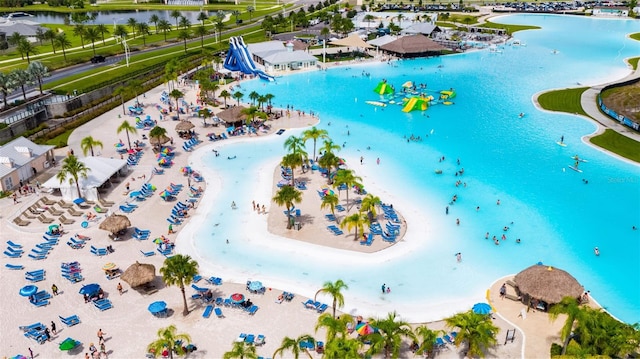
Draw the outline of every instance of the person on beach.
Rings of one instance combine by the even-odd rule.
[[[504,299],[505,298],[507,289],[506,288],[506,283],[503,283],[503,284],[500,289],[499,291],[500,295],[500,298]]]
[[[51,321],[51,332],[55,335],[57,332],[56,327],[56,323],[55,325],[54,321]]]
[[[459,252],[457,253],[456,254],[456,258],[458,263],[460,263],[462,260],[461,253]]]
[[[55,297],[56,296],[58,295],[58,287],[54,284],[53,283],[51,289]]]
[[[175,233],[173,229],[173,228],[172,224],[169,224],[168,229],[168,234],[172,234]]]
[[[266,214],[266,210],[265,205],[262,205],[262,213],[265,214]]]
[[[386,284],[383,284],[381,288],[383,295],[386,291]]]
[[[104,343],[104,334],[105,334],[100,328],[97,333],[97,335],[99,343]]]
[[[120,295],[124,294],[123,293],[123,288],[120,282],[119,284],[118,282],[117,289]]]

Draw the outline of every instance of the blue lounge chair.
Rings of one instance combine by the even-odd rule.
[[[328,305],[326,304],[321,304],[321,305],[317,307],[317,312],[319,313],[323,313],[328,307]]]
[[[71,315],[73,316],[65,317],[59,316],[61,322],[69,327],[73,326],[80,323],[80,320],[78,316],[76,315]]]
[[[244,342],[248,344],[253,344],[255,339],[255,335],[251,334],[250,334],[245,337]]]
[[[194,284],[192,284],[191,287],[197,291],[200,292],[206,292],[210,289],[207,288],[199,287]]]
[[[203,317],[208,319],[213,311],[214,307],[211,305],[207,305],[203,313]]]
[[[249,314],[249,315],[253,315],[258,311],[259,307],[257,305],[253,305],[247,310]]]
[[[454,344],[454,340],[448,335],[445,334],[443,337],[446,342],[450,344]]]
[[[345,211],[345,208],[341,205],[336,205],[335,208],[337,211],[341,212]]]
[[[155,253],[154,251],[145,252],[141,250],[139,251],[146,257],[152,256],[156,254]]]
[[[258,346],[263,345],[265,342],[265,336],[261,334],[259,334],[256,338],[254,342],[255,345]]]
[[[202,276],[197,274],[193,276],[192,281],[195,283],[199,282],[202,278]]]
[[[6,242],[9,246],[17,249],[18,248],[22,248],[22,245],[14,243],[10,240]]]
[[[191,296],[191,299],[196,300],[201,299],[203,298],[202,294],[198,293],[196,293]]]
[[[104,311],[112,308],[113,307],[111,301],[107,299],[102,299],[94,302],[94,306],[100,310],[100,311]]]
[[[14,265],[7,263],[6,265],[5,263],[5,267],[11,270],[23,270],[24,268],[24,266],[22,265]]]
[[[38,255],[30,254],[27,256],[35,260],[41,260],[46,259],[46,255]]]
[[[436,340],[435,344],[436,348],[440,349],[442,348],[446,348],[446,344],[442,338],[438,337]]]
[[[218,307],[217,306],[214,310],[215,313],[218,318],[223,318],[224,316],[221,309]]]
[[[4,251],[4,253],[7,257],[14,258],[20,258],[22,256],[22,252],[12,252]]]
[[[326,214],[325,217],[327,220],[334,222],[336,221],[336,217],[332,214]]]
[[[308,299],[307,301],[303,303],[304,306],[309,309],[311,308],[315,308],[314,301],[312,299]]]

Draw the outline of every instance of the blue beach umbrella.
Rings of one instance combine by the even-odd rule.
[[[100,284],[94,283],[92,284],[85,285],[79,290],[79,294],[86,295],[84,294],[91,296],[99,292],[100,288]]]
[[[81,198],[77,198],[73,200],[74,203],[79,205],[80,204],[84,203],[85,201],[85,199]]]
[[[490,305],[486,303],[476,303],[472,308],[473,312],[475,313],[484,315],[489,314],[492,312],[492,309]]]
[[[20,289],[19,294],[24,297],[28,297],[33,295],[37,292],[38,288],[34,285],[27,285]]]
[[[158,301],[151,303],[148,307],[149,313],[150,311],[153,315],[154,314],[164,311],[166,308],[166,302],[162,301]]]

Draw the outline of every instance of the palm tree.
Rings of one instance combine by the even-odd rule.
[[[489,347],[494,346],[497,342],[495,336],[499,329],[493,324],[490,316],[475,313],[471,310],[466,312],[455,314],[454,316],[444,319],[448,328],[459,328],[459,332],[455,339],[455,344],[458,348],[462,343],[467,342],[467,355],[471,357],[475,356],[484,357],[486,351]]]
[[[214,26],[218,34],[217,39],[218,37],[218,42],[222,40],[222,36],[221,33],[223,29],[224,31],[225,26],[223,22],[221,21],[216,21],[215,25]]]
[[[439,333],[433,330],[432,330],[425,325],[421,325],[415,329],[415,335],[418,340],[419,346],[417,350],[416,349],[416,354],[421,355],[424,353],[430,354],[433,350],[436,339]]]
[[[105,24],[97,24],[95,27],[96,30],[100,33],[103,44],[104,45],[106,44],[105,39],[105,34],[109,34],[110,32]]]
[[[184,97],[184,93],[177,89],[173,89],[169,94],[169,96],[175,99],[176,105],[176,110],[179,118],[179,102],[178,100],[183,97]]]
[[[249,22],[250,21],[252,21],[252,14],[255,10],[255,8],[253,6],[249,5],[246,9],[249,14],[250,18]]]
[[[293,187],[291,186],[282,186],[278,191],[272,200],[279,206],[285,206],[287,209],[287,213],[290,213],[291,209],[294,207],[294,203],[300,203],[302,200],[302,193]],[[290,214],[287,217],[287,229],[291,229],[293,224],[293,219]]]
[[[268,106],[270,107],[272,105],[272,101],[275,96],[276,95],[270,94],[272,93],[268,93],[264,95],[266,96],[265,97],[267,101]]]
[[[149,18],[149,22],[154,24],[155,32],[156,35],[158,32],[158,24],[160,20],[160,18],[155,14],[154,14]]]
[[[260,95],[255,91],[252,91],[248,96],[251,101],[252,101],[252,105],[255,105],[256,100],[257,100]]]
[[[136,102],[139,102],[138,97],[139,92],[143,92],[143,85],[141,80],[137,79],[133,79],[129,81],[128,81],[126,86],[129,91],[134,94],[136,98]]]
[[[7,97],[10,92],[14,89],[14,85],[15,85],[10,75],[3,72],[0,72],[0,92],[2,93],[3,97],[3,101],[4,105],[3,108],[7,108]]]
[[[238,104],[238,106],[240,105],[240,101],[244,96],[244,94],[242,92],[238,91],[233,94],[233,98],[237,100]]]
[[[142,22],[137,24],[136,27],[138,31],[142,37],[143,41],[143,46],[146,46],[146,36],[149,35],[150,31],[149,30],[149,25],[146,23]]]
[[[315,344],[315,340],[312,336],[307,334],[304,334],[295,339],[287,337],[283,338],[281,346],[276,349],[272,356],[274,359],[279,355],[284,358],[284,352],[289,350],[293,354],[293,358],[298,359],[301,351],[299,350],[301,349],[300,344],[306,342],[310,342]],[[305,347],[305,352],[309,357],[311,359],[313,358]]]
[[[121,24],[118,24],[113,31],[113,35],[116,37],[121,37],[119,38],[124,39],[127,37],[128,33],[127,27]]]
[[[352,325],[354,321],[351,315],[347,314],[343,314],[336,318],[336,317],[329,313],[322,313],[318,318],[315,328],[316,333],[320,328],[326,328],[326,344],[335,338],[341,337],[345,338],[349,336],[348,329],[348,325]]]
[[[326,193],[322,199],[321,208],[322,209],[329,207],[330,210],[332,214],[335,218],[335,209],[339,202],[339,201],[338,197],[334,194]],[[337,222],[337,217],[336,220]]]
[[[549,316],[550,320],[555,321],[560,314],[566,314],[567,317],[561,331],[561,339],[564,341],[562,349],[562,355],[566,354],[566,350],[573,330],[574,323],[579,320],[584,316],[584,311],[580,306],[577,300],[572,297],[564,297],[561,302],[552,306],[549,311]]]
[[[123,114],[126,114],[125,105],[124,107],[125,97],[131,96],[131,91],[128,87],[122,86],[120,86],[114,90],[113,94],[114,96],[118,96],[120,97],[122,106]]]
[[[162,19],[158,22],[157,26],[157,30],[159,30],[163,32],[164,36],[164,40],[166,43],[167,39],[167,32],[171,31],[171,27],[172,27],[168,20],[164,19]]]
[[[369,220],[367,216],[362,213],[355,213],[351,215],[346,217],[341,221],[340,226],[342,228],[346,227],[349,231],[353,228],[355,228],[354,241],[358,241],[358,232],[363,233],[365,226],[369,227]]]
[[[182,347],[191,343],[191,337],[187,334],[176,334],[177,329],[175,325],[171,325],[168,327],[159,329],[157,333],[158,338],[147,346],[147,351],[153,354],[156,359],[166,349],[169,353],[169,358],[173,359],[173,352],[175,351],[180,355],[184,355]]]
[[[257,359],[258,357],[256,353],[256,347],[243,341],[241,342],[234,342],[232,350],[223,354],[223,359]]]
[[[137,20],[134,18],[132,17],[127,20],[127,24],[131,29],[133,33],[133,37],[135,40],[136,36],[136,28],[138,24]]]
[[[201,39],[201,48],[204,48],[204,35],[205,37],[208,33],[208,30],[203,26],[198,26],[200,27],[196,27],[194,31],[195,36],[199,36]]]
[[[200,12],[197,18],[198,21],[201,21],[201,26],[204,27],[204,21],[207,20],[208,20],[208,16],[203,12]]]
[[[367,23],[367,35],[370,31],[370,23],[376,18],[373,15],[369,14],[368,14],[364,16],[364,21],[368,22]]]
[[[35,61],[29,65],[27,70],[33,79],[35,79],[38,83],[39,88],[41,96],[43,94],[42,85],[42,78],[49,76],[48,68],[39,61]]]
[[[242,113],[246,115],[247,115],[247,123],[248,123],[252,122],[255,118],[259,111],[257,107],[253,106],[250,106],[250,107],[242,109],[241,112]],[[250,118],[250,122],[249,120]]]
[[[397,18],[399,23],[398,22],[398,26],[400,26],[401,28],[402,19],[406,18],[405,17],[404,15],[400,13],[401,14],[398,14],[396,18]]]
[[[341,291],[348,289],[348,285],[339,279],[334,282],[328,281],[324,283],[322,288],[317,291],[314,297],[314,302],[317,298],[318,294],[322,294],[321,293],[329,295],[333,298],[333,302],[332,306],[333,310],[333,317],[336,318],[336,308],[344,306],[344,297]]]
[[[182,40],[184,44],[184,48],[185,54],[187,51],[187,39],[188,41],[191,37],[191,35],[189,31],[185,29],[186,30],[182,30],[178,33],[177,38],[178,40]]]
[[[85,25],[81,24],[76,24],[73,29],[73,32],[74,36],[79,36],[81,41],[82,48],[84,49],[84,37],[86,28]]]
[[[337,144],[335,144],[331,139],[327,139],[323,141],[323,146],[319,149],[322,151],[326,154],[327,153],[332,153],[335,151],[340,151],[342,147]]]
[[[49,29],[44,32],[43,37],[46,40],[50,41],[53,51],[54,54],[56,54],[56,49],[55,42],[56,34],[53,29]]]
[[[129,149],[131,149],[131,147],[129,133],[137,133],[137,131],[136,127],[131,125],[127,120],[124,120],[121,125],[117,128],[117,132],[118,134],[122,132],[123,131],[127,132],[126,133],[128,144]]]
[[[179,23],[179,27],[180,27],[184,29],[188,29],[191,27],[191,23],[189,19],[183,16],[180,19]]]
[[[149,134],[149,138],[152,139],[156,139],[160,140],[164,137],[166,137],[167,130],[162,127],[158,126],[156,126],[150,130]]]
[[[224,104],[225,109],[227,106],[227,99],[231,97],[231,95],[227,90],[223,90],[219,95],[222,99],[223,97]]]
[[[26,70],[18,68],[14,70],[10,73],[10,79],[14,85],[18,86],[21,88],[24,100],[26,101],[27,99],[26,97],[25,86],[31,82],[32,78],[30,73]]]
[[[415,336],[412,331],[411,326],[406,322],[398,319],[396,311],[388,314],[386,318],[382,319],[370,319],[370,325],[378,330],[371,334],[366,334],[365,339],[371,340],[371,344],[370,348],[366,354],[374,355],[384,351],[384,357],[399,358],[400,350],[403,338],[415,340]]]
[[[6,39],[9,44],[13,46],[17,46],[21,41],[26,39],[27,38],[23,35],[17,32],[14,32]]]
[[[93,52],[94,56],[96,55],[95,48],[95,41],[100,39],[101,35],[98,29],[94,27],[87,27],[84,33],[86,40],[91,42]]]
[[[91,136],[87,136],[81,140],[80,146],[82,150],[84,155],[86,156],[88,152],[91,152],[91,156],[94,156],[94,147],[98,147],[103,148],[103,144],[100,140],[96,140]]]
[[[183,299],[183,316],[189,315],[189,311],[186,298],[185,286],[191,284],[193,276],[198,274],[198,263],[189,256],[187,255],[177,254],[169,258],[165,259],[163,267],[159,269],[165,283],[170,286],[174,285],[179,287],[181,291]]]
[[[334,338],[335,339],[328,340],[325,346],[324,358],[329,359],[357,358],[361,357],[359,351],[364,344],[362,341],[352,338],[344,337]]]
[[[334,181],[334,187],[338,187],[342,184],[345,184],[347,188],[345,192],[346,192],[346,197],[347,213],[350,209],[349,204],[349,199],[348,195],[351,187],[354,186],[362,186],[361,184],[362,178],[354,174],[353,170],[346,169],[342,169],[337,171]]]
[[[176,10],[172,10],[169,16],[174,18],[176,22],[176,29],[178,29],[178,19],[182,16],[180,12],[181,11]]]
[[[305,142],[310,139],[312,139],[314,144],[313,151],[313,158],[315,161],[316,157],[316,144],[318,139],[328,139],[328,131],[324,129],[318,129],[318,128],[314,126],[310,129],[306,130],[302,133],[302,137]]]
[[[366,212],[370,222],[377,217],[376,208],[381,202],[380,198],[369,193],[362,200],[360,211],[362,213]]]
[[[67,38],[66,33],[62,32],[56,35],[55,41],[56,45],[60,47],[62,49],[64,58],[66,63],[66,48],[68,48],[72,46],[72,45],[71,41]]]
[[[340,158],[339,158],[332,153],[330,152],[325,152],[325,154],[319,159],[318,164],[320,166],[327,169],[328,173],[327,180],[329,184],[333,183],[333,177],[331,173],[332,168],[336,168],[339,166],[340,162]]]
[[[18,43],[17,50],[23,57],[23,59],[25,55],[29,64],[30,62],[30,54],[37,54],[38,52],[37,48],[29,41],[25,39],[23,39]]]
[[[56,177],[61,183],[68,179],[69,184],[75,183],[79,198],[81,195],[78,179],[81,177],[86,179],[88,177],[87,173],[92,170],[87,167],[84,163],[79,161],[77,157],[73,155],[71,155],[63,159],[61,168]]]

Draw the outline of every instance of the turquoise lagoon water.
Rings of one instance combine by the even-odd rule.
[[[193,229],[192,242],[199,258],[216,270],[242,281],[246,277],[261,278],[269,285],[291,286],[310,296],[324,281],[341,278],[349,284],[345,309],[381,315],[393,309],[413,320],[429,320],[470,307],[496,279],[519,271],[539,261],[568,270],[615,316],[629,322],[640,322],[640,231],[632,231],[632,226],[640,227],[640,167],[606,154],[582,142],[582,137],[597,130],[594,124],[577,116],[548,113],[534,109],[533,94],[549,89],[607,82],[630,73],[622,59],[640,55],[640,44],[626,38],[626,34],[640,31],[640,22],[546,15],[513,15],[501,17],[499,22],[542,26],[541,30],[518,32],[515,37],[527,46],[504,46],[501,54],[482,51],[436,58],[402,61],[392,64],[368,64],[286,76],[273,83],[255,81],[242,84],[243,92],[274,93],[276,106],[289,106],[321,114],[321,124],[337,144],[347,143],[341,153],[365,179],[364,185],[388,203],[391,197],[410,223],[405,240],[388,250],[368,256],[296,244],[268,235],[260,228],[246,230],[248,211],[228,211],[229,202],[251,203],[256,177],[270,178],[282,154],[285,137],[302,131],[288,131],[281,137],[216,145],[224,155],[215,159],[208,150],[202,153],[207,172],[219,176],[223,191],[212,195],[216,201],[201,204],[205,219]],[[458,94],[452,106],[436,105],[422,112],[401,113],[401,107],[391,106],[384,109],[365,104],[365,100],[380,100],[372,90],[382,78],[399,88],[406,80],[427,84],[429,91],[455,88]],[[484,238],[485,231],[500,237],[504,225],[510,226],[507,239],[497,246]],[[581,165],[582,174],[568,168],[575,153],[590,161]],[[383,296],[378,291],[382,282],[393,288],[391,295]],[[459,197],[446,216],[445,209],[454,193]],[[423,142],[407,142],[404,136],[421,135]],[[364,155],[366,165],[359,168],[356,160]],[[455,263],[456,252],[462,252],[463,263]],[[555,144],[563,135],[567,148]],[[466,171],[461,178],[453,174],[462,167]],[[600,247],[600,257],[593,255],[594,246]],[[226,161],[226,155],[237,155],[237,160]],[[468,186],[454,186],[459,178]],[[443,175],[434,175],[434,169],[443,169]],[[373,164],[378,156],[382,165]]]

